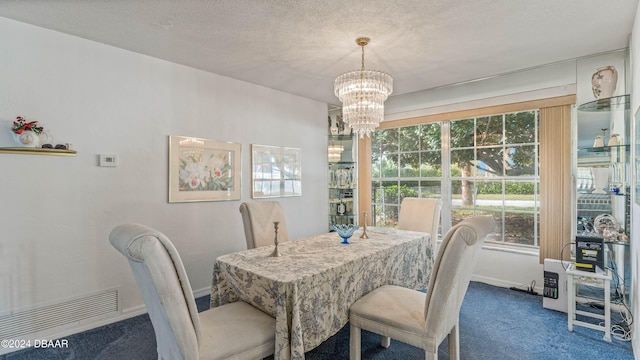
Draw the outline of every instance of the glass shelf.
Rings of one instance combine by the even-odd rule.
[[[329,135],[329,140],[338,141],[353,141],[353,135]]]
[[[630,150],[629,149],[629,145],[618,145],[616,146],[593,147],[581,148],[580,147],[579,151],[592,152],[611,152],[612,150],[619,149],[623,149],[626,151]]]
[[[604,112],[616,110],[630,110],[630,95],[626,95],[622,95],[609,98],[600,99],[582,104],[577,109],[578,111],[593,112]]]
[[[76,156],[77,152],[73,150],[52,149],[42,148],[15,147],[14,147],[0,147],[0,154],[15,154],[38,155],[61,156]]]
[[[331,204],[336,204],[342,202],[353,202],[354,199],[351,197],[344,197],[340,199],[330,199],[329,202]]]
[[[629,247],[630,246],[630,242],[628,241],[604,241],[604,244],[619,245],[625,246]]]
[[[348,224],[355,224],[356,220],[356,218],[355,214],[351,215],[329,215],[329,226],[333,225]]]

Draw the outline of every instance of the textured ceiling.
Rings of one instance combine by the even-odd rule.
[[[486,77],[627,47],[638,0],[364,0],[83,0],[0,0],[0,16],[36,25],[200,69],[333,104],[339,103],[333,92],[333,81],[338,74],[360,68],[360,48],[354,43],[357,36],[367,35],[373,40],[365,49],[365,67],[389,72],[394,78],[395,95]]]

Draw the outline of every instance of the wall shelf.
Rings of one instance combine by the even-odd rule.
[[[34,155],[38,155],[61,156],[76,156],[77,152],[73,150],[52,149],[42,148],[15,147],[0,147],[0,154],[11,154]]]

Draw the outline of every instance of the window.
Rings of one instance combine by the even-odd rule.
[[[491,239],[486,240],[533,246],[538,246],[539,183],[538,172],[538,115],[536,110],[450,121],[451,192],[452,196],[451,207],[452,225],[471,215],[488,215],[494,218],[500,231]]]
[[[475,215],[488,215],[493,217],[498,225],[498,230],[494,236],[486,241],[538,247],[539,218],[538,111],[533,110],[386,129],[376,131],[372,139],[372,201],[375,211],[373,221],[376,226],[395,227],[397,224],[399,205],[404,197],[443,197],[443,212],[450,212],[451,226],[467,217]]]
[[[437,123],[432,123],[377,131],[373,134],[371,147],[372,157],[372,203],[374,207],[374,214],[372,221],[375,226],[396,227],[398,220],[399,205],[404,197],[441,197],[442,178],[441,155],[441,126]]]

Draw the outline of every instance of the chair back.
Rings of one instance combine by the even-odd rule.
[[[491,217],[483,216],[477,216],[464,220],[451,228],[444,237],[438,251],[430,278],[425,304],[425,318],[426,334],[428,338],[433,339],[435,344],[439,344],[454,326],[458,324],[459,312],[471,278],[473,270],[477,261],[477,256],[487,235],[495,230],[496,224]]]
[[[278,241],[283,242],[288,241],[288,229],[285,220],[283,209],[278,201],[256,201],[258,202],[241,203],[239,210],[242,216],[246,241],[247,245],[247,249],[250,249],[267,245],[273,245],[275,237],[274,221],[279,221],[278,230]]]
[[[404,197],[401,203],[399,217],[398,229],[403,230],[410,230],[431,233],[430,242],[435,253],[438,230],[440,222],[441,210],[441,199]]]
[[[109,236],[110,243],[128,259],[129,264],[139,287],[153,326],[156,337],[158,354],[161,359],[197,359],[199,350],[200,326],[197,309],[193,293],[182,262],[176,249],[167,237],[161,233],[145,226],[134,224],[125,224],[114,228]]]

